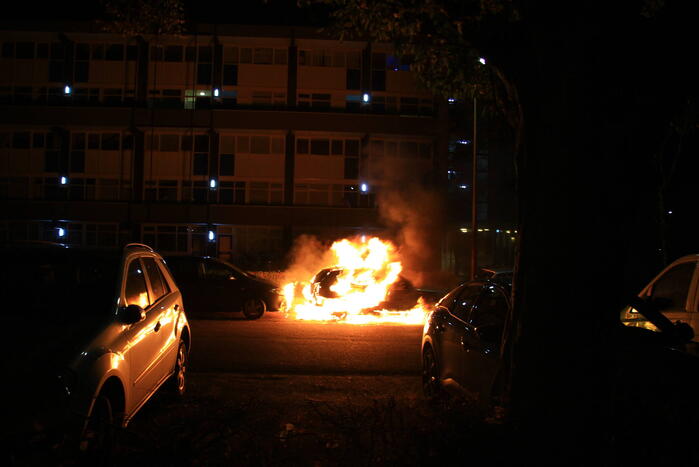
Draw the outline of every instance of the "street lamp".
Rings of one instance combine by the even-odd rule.
[[[472,150],[472,182],[471,186],[472,190],[471,224],[472,232],[471,255],[471,280],[475,279],[477,264],[477,98],[474,93],[473,102],[473,127]]]
[[[473,102],[473,127],[472,150],[472,213],[471,220],[472,234],[471,255],[471,280],[475,279],[477,264],[477,178],[477,96],[474,91]],[[479,57],[478,61],[483,67],[486,63],[485,57]]]

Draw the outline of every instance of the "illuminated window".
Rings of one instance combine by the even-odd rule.
[[[135,259],[129,265],[127,271],[127,276],[124,293],[127,306],[128,305],[137,305],[143,308],[147,308],[151,304],[146,285],[145,276],[139,259]]]

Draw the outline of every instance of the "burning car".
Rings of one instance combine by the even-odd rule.
[[[284,286],[284,291],[289,314],[299,320],[338,321],[354,324],[380,323],[423,324],[426,309],[419,290],[407,279],[401,275],[402,265],[395,246],[389,241],[374,237],[361,237],[356,239],[344,239],[334,242],[330,249],[331,258],[324,267],[310,278],[293,281]]]
[[[374,310],[386,310],[393,311],[408,310],[416,306],[420,297],[420,293],[409,280],[400,275],[388,288],[384,300],[374,306],[363,310],[368,313]],[[326,298],[335,299],[340,298],[340,294],[334,290],[339,278],[344,275],[348,275],[348,271],[340,267],[335,267],[331,268],[326,268],[317,273],[314,277],[311,283],[311,292],[315,305],[322,305]],[[367,284],[353,282],[351,285],[355,290],[366,290]]]

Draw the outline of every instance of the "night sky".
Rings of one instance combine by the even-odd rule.
[[[194,1],[184,1],[188,19],[198,22],[210,23],[243,24],[288,25],[322,26],[327,20],[326,8],[322,6],[315,6],[309,9],[301,9],[296,6],[297,0],[255,0],[238,2],[231,0],[223,2],[210,0]],[[44,3],[39,9],[34,3],[24,2],[17,2],[3,9],[3,15],[6,19],[37,20],[57,19],[76,20],[92,20],[100,17],[103,11],[102,2],[96,1],[78,0],[80,1]]]

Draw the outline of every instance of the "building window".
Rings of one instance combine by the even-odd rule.
[[[277,65],[286,65],[287,63],[288,52],[287,49],[275,49],[274,52],[274,64]]]
[[[209,170],[209,160],[208,153],[195,153],[193,159],[193,175],[207,175]]]
[[[346,89],[351,90],[359,90],[361,86],[361,70],[357,69],[347,69],[346,74]]]
[[[299,98],[298,103],[299,107],[310,107],[320,109],[329,109],[331,105],[331,94],[325,93],[321,93],[307,94],[303,93],[299,94]]]
[[[316,155],[329,155],[330,151],[330,147],[329,140],[325,139],[311,139],[310,146],[310,153]]]
[[[252,49],[250,48],[241,48],[240,51],[240,63],[245,63],[249,64],[252,63]]]
[[[160,151],[165,152],[179,152],[179,135],[174,134],[165,134],[160,136]]]
[[[246,200],[246,182],[234,182],[222,181],[219,191],[219,202],[222,204],[245,204]]]
[[[210,85],[212,82],[212,63],[199,63],[197,66],[197,84],[202,85]]]
[[[238,47],[224,46],[223,51],[223,59],[224,63],[234,63],[232,64],[238,63],[239,59],[239,52]]]
[[[371,77],[372,81],[371,86],[372,91],[385,91],[386,87],[386,54],[382,53],[372,53],[372,68]]]
[[[220,164],[219,173],[222,176],[234,176],[234,167],[235,159],[233,154],[221,154],[219,160]]]
[[[253,91],[252,96],[252,105],[278,106],[282,106],[286,104],[286,94],[282,92],[260,91]]]
[[[237,64],[224,64],[223,69],[223,74],[222,81],[223,85],[233,85],[233,86],[237,85],[238,77],[238,68]]]
[[[85,169],[85,151],[71,151],[70,158],[70,171],[78,173],[84,173]]]
[[[282,183],[255,182],[249,182],[248,204],[282,204]]]
[[[164,61],[169,62],[182,62],[183,58],[183,47],[179,45],[171,45],[165,47],[164,54]]]
[[[155,247],[158,251],[167,252],[177,252],[184,253],[188,252],[188,229],[186,225],[147,225],[143,227],[142,235],[144,243]]]
[[[105,88],[103,96],[103,103],[106,105],[121,105],[122,101],[122,89],[114,88]]]
[[[105,59],[109,61],[124,61],[124,48],[123,44],[109,44],[106,49],[105,55]]]
[[[386,55],[386,69],[393,71],[410,71],[410,65],[404,60],[402,60],[395,56],[391,55]]]
[[[254,154],[270,154],[270,138],[267,136],[252,136],[250,139],[250,152]]]
[[[91,59],[94,60],[104,60],[104,45],[102,44],[92,44],[91,49]]]
[[[275,51],[271,48],[255,48],[254,53],[253,60],[255,64],[272,64],[274,59],[273,56]]]
[[[103,133],[101,136],[101,150],[120,150],[120,135],[117,133]]]
[[[89,61],[75,61],[75,70],[74,79],[76,83],[85,83],[89,81]]]
[[[29,132],[14,132],[12,139],[12,148],[17,149],[29,149],[31,140]]]
[[[309,152],[309,140],[307,139],[297,139],[297,148],[296,153],[299,154],[308,154]]]

